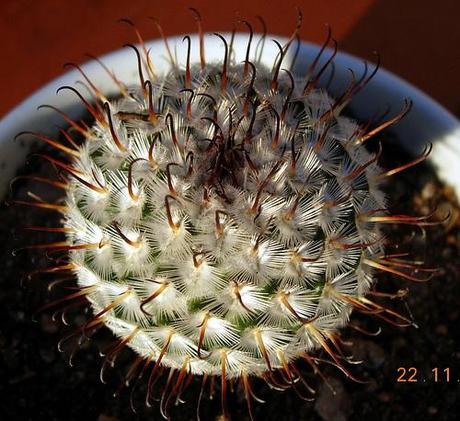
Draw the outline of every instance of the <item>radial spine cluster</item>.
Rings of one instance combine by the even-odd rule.
[[[166,75],[145,78],[140,69],[141,83],[91,108],[97,121],[85,130],[85,141],[77,147],[67,170],[71,175],[64,209],[66,234],[70,252],[70,264],[81,288],[93,307],[94,321],[100,320],[141,356],[157,364],[196,373],[231,378],[251,375],[262,376],[314,351],[334,339],[335,332],[348,323],[351,310],[359,304],[374,282],[373,271],[384,252],[378,218],[386,214],[386,200],[379,188],[378,153],[369,153],[363,145],[363,129],[354,121],[340,114],[347,98],[333,99],[308,76],[298,77],[282,69],[283,48],[270,70],[256,60],[236,63],[229,59],[227,50],[221,62],[172,67]]]

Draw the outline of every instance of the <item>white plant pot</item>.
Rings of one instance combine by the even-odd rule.
[[[361,121],[383,111],[389,106],[394,113],[401,109],[405,98],[411,98],[414,104],[410,113],[400,122],[392,128],[402,142],[402,146],[414,154],[420,153],[427,142],[433,143],[433,150],[429,158],[441,180],[454,188],[458,198],[460,198],[460,122],[449,112],[435,101],[413,86],[387,71],[380,69],[371,82],[358,94],[354,97],[351,106],[353,112]],[[74,69],[54,80],[36,92],[5,116],[0,122],[0,198],[4,196],[10,180],[24,161],[29,150],[30,142],[14,140],[15,135],[24,130],[38,131],[50,135],[56,134],[56,125],[65,126],[65,122],[59,114],[49,109],[36,109],[43,104],[52,104],[75,118],[81,117],[85,111],[81,102],[76,95],[66,91],[56,94],[56,90],[63,85],[73,85],[83,77]],[[138,77],[136,60],[132,49],[125,48],[108,54],[102,57],[102,61],[116,73],[117,77],[129,85],[138,83]],[[361,74],[364,68],[362,59],[343,53],[338,53],[335,60],[335,75],[329,91],[333,94],[341,94],[350,78],[349,69],[353,69],[357,75]],[[116,87],[107,74],[97,62],[90,62],[81,66],[91,79],[107,96],[116,93]],[[166,56],[166,49],[162,40],[147,42],[156,70],[160,73],[166,71],[169,66]],[[319,49],[317,45],[305,42],[301,44],[294,72],[304,70],[315,56]],[[206,35],[206,61],[217,61],[222,59],[223,51],[222,41],[213,35]],[[236,62],[244,61],[248,37],[247,34],[236,34],[234,42],[235,58]],[[262,62],[271,65],[279,50],[268,35],[263,51]],[[186,57],[187,43],[183,42],[181,37],[171,37],[168,42],[175,47],[179,61]],[[198,36],[192,36],[191,61],[199,62]],[[289,68],[294,54],[288,54],[283,61],[283,68]],[[321,60],[325,61],[331,52],[327,49]],[[256,35],[253,45],[253,52],[258,39]],[[281,43],[286,40],[278,38]]]

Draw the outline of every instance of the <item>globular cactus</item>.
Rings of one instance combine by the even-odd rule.
[[[248,402],[253,397],[249,378],[261,377],[270,385],[283,388],[295,384],[300,374],[295,362],[301,358],[316,366],[315,352],[322,348],[330,359],[351,377],[339,352],[338,331],[348,324],[353,308],[399,324],[411,324],[410,320],[365,297],[375,284],[375,270],[383,270],[410,279],[416,279],[409,269],[385,255],[382,222],[422,222],[404,215],[388,215],[386,196],[379,187],[384,178],[421,161],[426,155],[404,166],[385,172],[378,165],[379,152],[369,152],[363,143],[406,113],[410,104],[394,118],[373,130],[341,114],[351,97],[372,78],[373,73],[351,83],[342,97],[334,98],[317,86],[320,72],[313,66],[302,77],[283,69],[283,59],[295,36],[280,49],[271,69],[264,66],[252,55],[250,39],[246,61],[238,64],[231,59],[231,48],[222,36],[222,61],[206,62],[202,35],[200,39],[201,62],[178,66],[171,55],[171,70],[161,77],[156,74],[146,49],[137,50],[140,85],[127,88],[112,75],[120,89],[119,96],[109,100],[88,80],[98,102],[86,106],[95,119],[93,126],[70,122],[85,139],[81,144],[70,140],[68,145],[51,143],[70,157],[68,161],[47,158],[68,175],[63,204],[53,206],[64,215],[66,241],[47,245],[47,249],[68,251],[68,260],[52,271],[72,270],[80,289],[68,298],[88,298],[94,314],[80,330],[86,332],[105,324],[119,339],[109,355],[109,360],[126,345],[140,355],[138,366],[150,367],[149,388],[159,372],[169,368],[172,380],[164,393],[176,395],[182,391],[187,373],[220,379],[224,412],[227,380],[240,379]]]

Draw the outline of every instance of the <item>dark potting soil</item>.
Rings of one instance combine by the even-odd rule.
[[[266,403],[254,403],[254,419],[259,420],[405,420],[422,419],[457,420],[456,408],[460,410],[460,345],[458,324],[460,320],[460,210],[450,189],[439,182],[429,165],[423,164],[392,177],[387,188],[393,213],[425,215],[437,209],[432,219],[442,219],[450,211],[449,221],[441,225],[422,229],[398,225],[388,226],[395,253],[410,252],[413,259],[424,259],[426,266],[439,268],[435,277],[428,282],[419,284],[382,273],[378,277],[378,290],[388,292],[406,288],[410,291],[404,298],[376,299],[412,318],[418,327],[398,328],[367,315],[355,313],[352,319],[355,324],[369,331],[383,330],[377,337],[369,336],[347,328],[343,334],[346,350],[363,363],[347,366],[353,375],[367,382],[359,383],[350,380],[335,367],[323,363],[321,370],[328,382],[312,374],[308,367],[301,368],[306,378],[316,389],[316,399],[312,402],[304,402],[293,391],[277,392],[255,381],[254,390]],[[59,294],[60,286],[47,290],[48,281],[60,278],[43,274],[24,277],[26,273],[45,267],[51,262],[43,251],[23,250],[12,255],[12,250],[31,244],[44,243],[60,235],[26,231],[20,228],[33,225],[56,226],[59,222],[59,213],[22,206],[2,205],[0,209],[0,237],[3,241],[0,251],[0,420],[95,420],[99,421],[161,419],[157,402],[149,409],[144,404],[146,378],[139,383],[132,395],[137,414],[131,410],[129,389],[123,389],[114,397],[123,381],[123,376],[135,356],[130,350],[125,350],[118,358],[115,366],[105,373],[107,384],[102,384],[100,378],[101,358],[98,352],[114,341],[111,335],[105,328],[98,331],[92,340],[83,342],[73,358],[73,367],[68,363],[73,343],[69,341],[63,344],[64,352],[58,352],[57,345],[59,340],[88,317],[77,307],[69,310],[67,319],[70,326],[63,326],[61,320],[54,322],[50,312],[38,313],[33,320],[35,310]],[[18,180],[14,187],[14,199],[27,198],[27,191],[33,191],[39,198],[56,200],[60,193],[46,184],[29,180]],[[198,378],[184,395],[186,403],[172,409],[172,419],[195,420],[200,383]],[[396,146],[397,141],[388,135],[383,142],[385,167],[392,168],[409,160]],[[232,420],[249,420],[245,402],[240,392],[228,396]],[[212,402],[205,395],[201,408],[201,420],[211,420],[218,418],[220,411],[218,387]],[[28,174],[52,174],[51,166],[32,157],[26,170]]]

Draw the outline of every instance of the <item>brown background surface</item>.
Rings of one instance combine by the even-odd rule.
[[[377,50],[381,55],[384,66],[421,88],[455,113],[460,112],[460,32],[459,28],[460,4],[458,0],[329,0],[317,1],[205,0],[131,0],[78,0],[70,1],[48,0],[3,0],[0,4],[0,49],[2,57],[0,69],[0,117],[38,88],[64,71],[62,65],[69,61],[80,63],[85,61],[85,52],[99,55],[118,48],[128,41],[136,41],[131,28],[116,22],[121,17],[129,18],[135,22],[146,40],[159,36],[149,16],[158,17],[167,35],[196,32],[195,23],[187,7],[194,6],[202,12],[206,31],[230,31],[236,14],[252,22],[258,30],[256,15],[263,16],[271,33],[288,35],[292,30],[296,20],[295,6],[299,6],[304,14],[304,22],[300,34],[302,39],[319,42],[325,38],[325,23],[329,23],[341,49],[366,58],[372,58],[372,51]]]

